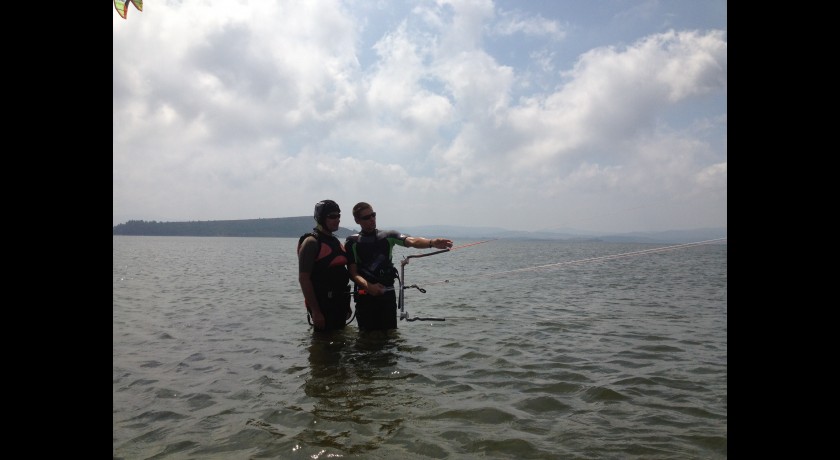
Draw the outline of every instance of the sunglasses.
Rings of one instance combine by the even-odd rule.
[[[340,218],[340,214],[330,214],[326,216],[326,217],[330,219],[336,219]]]
[[[359,219],[362,220],[366,221],[371,219],[372,218],[376,218],[376,212],[374,212],[370,214],[365,216],[359,216]]]

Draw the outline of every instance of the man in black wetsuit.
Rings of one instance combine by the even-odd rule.
[[[348,271],[346,266],[348,261],[344,246],[332,233],[339,228],[340,218],[340,209],[337,203],[331,200],[323,200],[315,204],[314,216],[317,225],[312,232],[301,236],[297,248],[299,263],[299,281],[304,297],[306,309],[316,331],[327,331],[343,329],[351,315]]]
[[[376,230],[376,215],[371,205],[365,202],[359,202],[353,208],[354,221],[361,226],[361,232],[350,236],[345,241],[350,279],[355,283],[356,319],[360,330],[384,330],[397,328],[397,299],[394,284],[399,275],[392,261],[392,250],[394,245],[417,248],[431,248],[444,249],[453,247],[453,242],[445,238],[437,238],[431,239],[406,235],[394,230]]]

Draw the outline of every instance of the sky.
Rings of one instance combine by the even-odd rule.
[[[727,227],[727,1],[515,0],[362,1],[358,0],[145,0],[142,12],[130,4],[126,20],[113,9],[113,225],[135,220],[171,222],[312,216],[316,201],[334,199],[342,209],[341,226],[357,230],[350,210],[360,200],[373,205],[380,228],[429,225],[496,227],[511,230],[625,232]]]

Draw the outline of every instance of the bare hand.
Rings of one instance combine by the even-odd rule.
[[[319,330],[324,329],[325,325],[325,319],[323,314],[319,311],[312,310],[310,314],[311,316],[314,327]]]
[[[369,295],[376,296],[380,296],[384,294],[385,290],[385,286],[380,283],[369,283],[368,286],[367,292]]]
[[[432,247],[439,249],[445,249],[453,247],[453,241],[449,239],[443,238],[435,238],[431,240]]]

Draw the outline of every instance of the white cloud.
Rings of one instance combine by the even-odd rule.
[[[384,213],[380,225],[454,224],[529,229],[561,225],[606,231],[726,226],[726,33],[715,26],[679,28],[684,15],[651,3],[643,15],[624,14],[625,21],[668,21],[669,30],[641,29],[617,42],[587,48],[569,61],[565,57],[589,25],[575,23],[575,15],[518,2],[515,12],[488,1],[417,1],[404,10],[401,4],[328,1],[297,2],[184,0],[156,3],[124,20],[114,13],[114,224],[130,220],[208,220],[309,215],[315,202],[330,197],[349,209],[356,201],[369,201]],[[500,62],[512,41],[522,40],[516,61]],[[682,210],[691,205],[698,210],[692,216]]]

